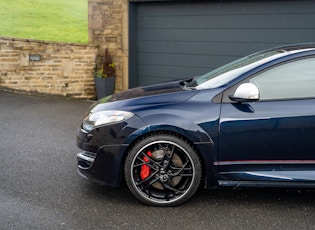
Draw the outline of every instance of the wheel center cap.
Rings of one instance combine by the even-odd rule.
[[[160,177],[160,181],[164,183],[167,182],[169,177],[167,176],[169,175],[164,174],[166,175],[161,175]]]

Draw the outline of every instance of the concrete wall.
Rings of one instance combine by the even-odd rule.
[[[82,45],[65,43],[49,42],[20,39],[15,39],[4,37],[0,37],[0,88],[15,91],[19,91],[27,93],[34,93],[58,95],[76,98],[95,98],[95,92],[93,75],[96,59],[98,52],[98,47],[94,45]],[[38,58],[40,55],[40,60],[30,60],[31,57]]]

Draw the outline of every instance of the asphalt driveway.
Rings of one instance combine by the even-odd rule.
[[[48,97],[40,97],[21,95],[0,91],[0,229],[254,229],[315,229],[315,191],[252,189],[254,190],[232,190],[200,191],[187,204],[174,208],[156,208],[145,206],[137,202],[126,188],[109,188],[92,183],[80,177],[76,170],[76,154],[79,150],[75,144],[76,133],[85,112],[92,103],[88,101]]]

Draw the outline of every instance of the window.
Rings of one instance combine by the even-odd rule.
[[[315,98],[315,58],[309,58],[295,61],[284,64],[268,70],[250,79],[250,82],[254,84],[259,88],[260,94],[260,100],[290,99],[311,98]]]

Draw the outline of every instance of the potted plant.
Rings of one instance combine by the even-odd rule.
[[[110,55],[108,51],[108,48],[105,49],[105,54],[99,65],[97,65],[96,70],[94,74],[95,88],[96,88],[97,98],[100,99],[106,96],[110,95],[114,93],[115,85],[115,77],[116,79],[115,72],[116,74],[115,66]]]

